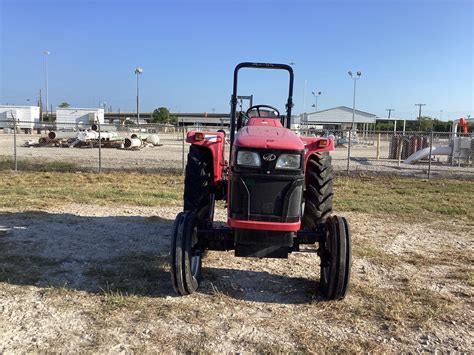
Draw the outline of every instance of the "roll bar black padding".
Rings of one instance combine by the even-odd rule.
[[[266,63],[242,62],[236,66],[234,70],[233,85],[233,90],[231,99],[231,103],[230,122],[231,126],[230,133],[230,152],[232,149],[235,134],[236,122],[237,95],[238,79],[238,73],[240,69],[244,68],[267,69],[286,70],[289,74],[289,91],[286,106],[287,117],[286,122],[286,126],[289,130],[291,127],[291,113],[293,105],[293,89],[294,75],[293,70],[291,66],[286,64]]]

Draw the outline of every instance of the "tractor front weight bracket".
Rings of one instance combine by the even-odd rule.
[[[234,236],[234,232],[232,228],[224,227],[219,228],[199,229],[197,232],[200,248],[208,250],[225,251],[235,250]],[[297,232],[294,238],[293,246],[290,251],[299,251],[299,245],[310,244],[314,244],[323,241],[326,234],[326,228],[325,224],[319,224],[315,230],[301,230]]]

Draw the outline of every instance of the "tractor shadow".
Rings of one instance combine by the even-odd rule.
[[[41,287],[64,288],[85,291],[93,293],[116,292],[123,294],[162,297],[174,294],[170,281],[168,257],[169,253],[170,237],[173,220],[154,216],[147,217],[137,216],[110,216],[104,217],[82,216],[64,213],[60,214],[37,211],[25,212],[0,212],[0,282],[21,285],[29,285]]]
[[[255,271],[235,269],[204,267],[203,272],[204,279],[198,292],[213,295],[230,297],[238,300],[242,300],[254,302],[286,304],[303,304],[316,301],[323,301],[318,292],[319,282],[308,278],[296,277],[275,274],[264,271]]]
[[[103,217],[83,216],[67,213],[51,213],[40,211],[28,211],[24,212],[0,212],[0,282],[41,287],[64,288],[95,293],[112,293],[117,292],[121,294],[156,297],[176,296],[171,284],[169,258],[170,244],[173,220],[156,216],[109,216]],[[216,296],[224,295],[235,299],[268,303],[307,303],[318,299],[317,289],[318,283],[314,280],[274,274],[268,272],[214,267],[212,260],[203,259],[203,280],[198,292],[204,294]],[[228,253],[223,257],[228,259],[230,266],[234,257]]]

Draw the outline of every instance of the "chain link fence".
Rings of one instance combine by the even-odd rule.
[[[223,128],[228,134],[228,128],[220,126],[212,127],[157,124],[131,125],[92,124],[88,122],[50,122],[34,123],[12,119],[0,120],[0,160],[2,169],[26,170],[109,171],[118,171],[122,170],[143,171],[184,172],[189,145],[185,142],[186,132],[194,130],[216,131]],[[429,178],[436,176],[474,178],[474,140],[472,135],[462,135],[449,132],[413,132],[330,130],[299,129],[294,131],[299,136],[333,137],[335,142],[335,150],[331,152],[334,169],[341,174],[350,174],[364,172],[399,175],[405,175]]]

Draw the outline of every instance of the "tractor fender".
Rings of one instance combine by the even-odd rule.
[[[211,151],[213,162],[213,182],[216,183],[222,179],[222,169],[224,165],[224,158],[225,134],[222,132],[203,132],[191,131],[187,133],[186,142],[194,145],[201,146]]]
[[[305,150],[304,165],[306,171],[306,167],[308,159],[312,154],[322,152],[331,151],[335,149],[334,140],[332,137],[300,137],[305,145]]]

